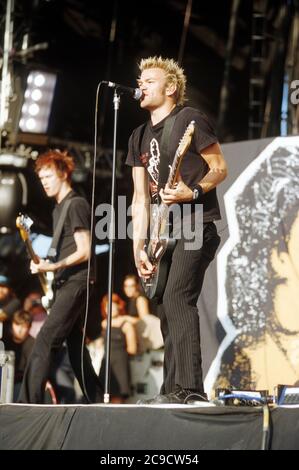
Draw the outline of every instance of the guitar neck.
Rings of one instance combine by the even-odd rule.
[[[32,245],[29,239],[26,239],[25,242],[26,247],[30,257],[35,263],[38,263],[39,262],[39,258],[38,257],[34,251],[32,247]],[[45,295],[47,295],[48,289],[48,284],[44,273],[38,273],[39,282],[40,282],[42,289]]]
[[[194,127],[195,121],[191,121],[186,130],[182,139],[181,140],[174,157],[167,181],[168,186],[172,189],[174,186],[178,178],[180,165],[182,161],[182,159],[190,145],[192,136],[194,132]],[[168,218],[169,211],[169,207],[165,203],[161,202],[158,208],[158,212],[155,218],[153,228],[151,232],[151,239],[149,243],[149,248],[151,245],[151,241],[155,239],[159,238],[161,230],[163,231]]]
[[[160,234],[161,227],[163,226],[163,222],[168,218],[169,208],[165,203],[161,202],[158,209],[158,215],[155,219],[153,226],[152,233],[152,239],[158,238]],[[167,183],[171,189],[176,182],[180,165],[183,155],[177,150],[175,155],[169,175]],[[151,246],[151,241],[149,243]]]
[[[38,263],[39,259],[37,255],[35,253],[32,247],[32,245],[29,239],[26,239],[25,242],[26,247],[31,259],[36,263]]]
[[[180,165],[183,155],[177,150],[174,158],[167,182],[168,186],[171,188],[173,187],[177,179]],[[168,217],[168,213],[169,209],[167,205],[165,203],[161,202],[159,206],[159,215],[160,221],[157,223],[161,224],[161,223],[165,217]]]
[[[168,177],[167,184],[171,189],[177,180],[180,164],[182,160],[183,154],[182,154],[177,150],[172,164],[170,172]]]

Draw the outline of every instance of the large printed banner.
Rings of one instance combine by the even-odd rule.
[[[299,136],[259,140],[222,145],[229,169],[229,178],[217,189],[222,208],[222,220],[217,224],[221,242],[216,259],[209,268],[199,302],[199,310],[201,322],[203,362],[205,377],[205,389],[209,394],[217,387],[234,387],[240,389],[268,390],[272,394],[277,384],[299,385]]]

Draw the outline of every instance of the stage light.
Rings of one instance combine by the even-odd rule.
[[[33,116],[37,116],[40,110],[40,107],[35,103],[34,103],[30,105],[28,110],[29,114]]]
[[[45,85],[46,80],[45,76],[42,74],[37,74],[34,78],[34,85],[37,87],[43,87],[44,83]]]
[[[2,168],[3,166],[21,168],[26,168],[28,163],[28,158],[25,154],[19,155],[21,154],[4,153],[0,153],[0,178],[2,174]]]
[[[32,91],[31,96],[32,100],[37,101],[39,101],[42,97],[43,95],[41,91],[42,90],[36,89]],[[29,95],[30,97],[30,92]]]
[[[47,72],[42,72],[37,70],[35,71],[31,71],[27,79],[27,87],[24,94],[24,102],[22,108],[22,112],[19,124],[20,129],[24,132],[41,133],[46,133],[48,129],[48,125],[56,82],[56,74]]]
[[[32,132],[34,132],[35,128],[37,127],[37,123],[35,119],[31,118],[30,118],[25,121],[25,125],[26,129]]]
[[[28,190],[26,181],[23,174],[10,171],[6,171],[0,170],[0,234],[5,234],[14,232],[16,230],[15,225],[16,217],[23,206],[27,205],[27,196]]]

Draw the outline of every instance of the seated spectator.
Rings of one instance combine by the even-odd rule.
[[[129,321],[124,309],[126,303],[116,294],[112,294],[112,310],[111,333],[111,341],[110,370],[111,374],[110,387],[111,403],[123,403],[125,399],[129,397],[131,393],[131,387],[129,361],[129,355],[134,355],[137,351],[137,340],[134,326]],[[102,299],[101,305],[103,334],[106,334],[107,323],[108,295]],[[105,365],[106,355],[105,354],[102,362],[99,376],[103,385],[105,380]]]
[[[150,308],[149,301],[145,295],[141,293],[141,289],[138,277],[134,275],[128,274],[130,275],[125,276],[123,284],[123,289],[126,296],[128,300],[126,306],[127,313],[131,316],[138,318],[142,318],[146,315],[151,313]]]
[[[123,287],[124,292],[128,300],[127,303],[127,311],[130,317],[131,318],[126,319],[136,326],[138,341],[138,352],[142,353],[148,350],[155,349],[159,349],[163,347],[163,340],[160,327],[160,321],[156,316],[151,314],[149,300],[142,293],[138,277],[134,275],[130,274],[124,278]]]

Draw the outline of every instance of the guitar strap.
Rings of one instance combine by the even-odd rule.
[[[175,115],[170,116],[166,118],[161,139],[160,146],[160,154],[159,175],[157,197],[157,203],[160,203],[161,201],[159,194],[160,190],[164,187],[168,179],[169,173],[169,167],[171,166],[171,162],[169,149],[169,145],[171,133],[177,116],[177,112]]]
[[[73,197],[66,201],[64,205],[57,224],[53,237],[51,245],[47,254],[47,258],[54,260],[56,259],[57,253],[57,249],[58,245],[61,235],[63,227],[69,207],[71,203],[75,198],[76,197]]]
[[[169,173],[169,165],[171,165],[171,161],[169,151],[169,143],[171,134],[175,121],[177,115],[181,108],[180,106],[176,106],[175,111],[172,111],[171,116],[168,116],[165,120],[164,126],[161,139],[160,146],[160,154],[159,177],[158,183],[157,200],[154,202],[158,204],[162,201],[159,194],[161,188],[164,187],[167,181]],[[141,154],[141,147],[142,141],[146,127],[149,122],[145,122],[140,131],[139,140],[139,144],[140,152]]]

